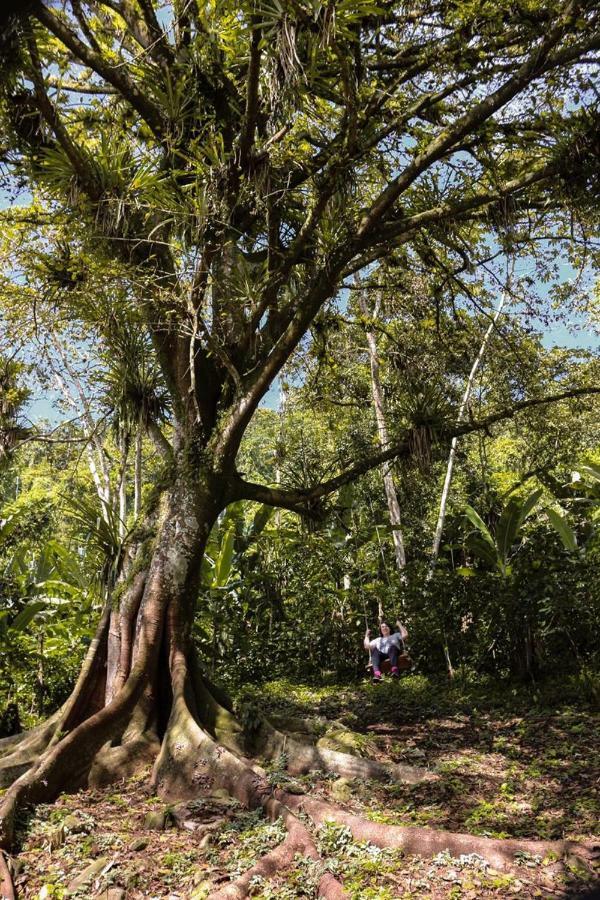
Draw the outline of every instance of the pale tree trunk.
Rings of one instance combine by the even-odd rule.
[[[287,393],[284,386],[283,381],[280,380],[279,393],[279,441],[283,444],[285,416],[285,410],[287,399]],[[279,454],[276,461],[275,476],[275,484],[279,486],[281,483],[281,472]],[[275,513],[275,520],[277,527],[281,527],[282,521],[282,509],[277,509]]]
[[[129,452],[129,436],[124,428],[120,425],[119,430],[120,465],[118,498],[119,502],[119,516],[118,531],[120,542],[124,540],[126,532],[127,508],[127,464]]]
[[[453,473],[458,444],[458,437],[454,437],[452,440],[440,502],[440,507],[434,537],[427,580],[431,580],[437,563],[445,521],[447,505]],[[508,291],[504,291],[502,295],[493,317],[484,336],[478,353],[474,361],[468,378],[457,418],[457,424],[461,424],[464,419],[477,373],[484,357],[489,341],[506,302]],[[443,637],[443,649],[449,679],[453,679],[455,674],[450,654],[450,648],[444,628]]]
[[[429,576],[431,578],[437,562],[445,521],[446,512],[458,444],[458,437],[453,437],[440,502],[440,507],[434,537],[430,561]],[[495,312],[482,341],[479,351],[471,369],[465,388],[457,419],[459,425],[463,422],[471,395],[476,376],[483,359],[490,339],[506,302],[508,292],[504,291]]]
[[[136,434],[134,469],[134,503],[133,507],[134,517],[137,520],[141,510],[142,480],[142,442],[143,436],[142,423],[138,422]]]
[[[382,450],[386,450],[390,444],[385,412],[385,407],[381,385],[379,360],[375,333],[367,327],[366,334],[370,361],[371,379],[371,387],[377,425],[380,446]],[[392,530],[396,564],[401,581],[405,580],[406,559],[403,535],[401,527],[401,513],[397,494],[390,466],[385,466],[383,474],[384,488]],[[369,319],[369,311],[363,294],[359,291],[359,303],[361,311],[365,319]],[[377,316],[379,311],[379,300],[372,315]]]
[[[44,632],[42,626],[38,638],[38,657],[37,680],[37,695],[38,707],[37,711],[39,716],[41,717],[44,711],[45,689],[44,645]]]

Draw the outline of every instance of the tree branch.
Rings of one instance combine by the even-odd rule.
[[[73,141],[58,114],[46,91],[36,42],[33,33],[29,31],[27,41],[31,63],[31,75],[39,107],[43,117],[51,128],[58,142],[64,151],[82,185],[91,197],[95,197],[98,193],[98,187],[93,170],[88,161],[84,152]]]
[[[320,499],[336,491],[341,487],[354,481],[367,472],[389,461],[408,457],[411,452],[409,439],[407,435],[399,442],[385,450],[367,457],[351,466],[335,477],[306,489],[285,489],[246,481],[238,476],[229,479],[229,491],[232,499],[249,500],[287,509],[305,515],[313,515],[317,504]],[[559,402],[563,400],[600,393],[600,387],[580,387],[544,397],[521,401],[508,408],[503,409],[480,420],[449,427],[438,433],[438,441],[444,441],[460,436],[483,430],[496,423],[510,419],[523,410]]]
[[[259,85],[261,50],[260,44],[261,40],[261,31],[254,16],[251,22],[252,33],[250,51],[250,57],[247,78],[247,91],[245,116],[240,139],[240,164],[242,169],[247,169],[254,140],[254,135],[259,108]]]
[[[73,53],[77,59],[90,68],[116,89],[142,117],[158,139],[163,135],[165,124],[159,109],[148,99],[148,95],[126,74],[123,68],[112,65],[99,53],[82,42],[74,31],[69,28],[60,17],[51,12],[41,1],[37,0],[33,7],[33,15]]]
[[[147,424],[147,432],[154,444],[156,448],[165,461],[170,462],[174,461],[174,456],[173,447],[167,439],[158,425],[153,419],[150,419]]]
[[[376,199],[360,223],[357,234],[361,238],[374,228],[411,184],[435,162],[445,155],[449,149],[461,141],[522,91],[524,87],[534,79],[544,67],[551,50],[559,40],[572,17],[570,10],[533,51],[512,77],[469,110],[450,126],[445,129],[395,178],[386,187]]]

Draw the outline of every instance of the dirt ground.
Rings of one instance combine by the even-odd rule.
[[[433,698],[414,675],[398,683],[317,689],[280,683],[264,687],[260,695],[272,712],[314,717],[324,746],[345,747],[380,761],[410,762],[431,769],[439,780],[416,785],[338,779],[318,773],[291,779],[285,771],[285,757],[268,769],[271,782],[295,793],[331,800],[374,821],[398,825],[420,825],[495,837],[566,838],[588,842],[598,838],[600,815],[599,717],[588,705],[562,705],[550,711],[542,705],[522,703],[520,697],[498,706],[493,697],[450,697],[448,702]],[[54,805],[38,807],[21,825],[22,846],[15,883],[21,898],[105,897],[109,900],[153,898],[204,900],[281,841],[285,833],[281,821],[268,822],[259,811],[250,812],[220,793],[170,807],[149,792],[147,771],[104,790],[86,790],[60,797]],[[348,829],[330,822],[314,831],[324,864],[301,859],[278,880],[253,884],[253,896],[265,900],[315,896],[323,865],[335,874],[354,900],[385,900],[417,898],[464,900],[493,897],[577,897],[599,885],[594,874],[569,861],[559,874],[554,859],[524,855],[514,873],[497,872],[476,854],[453,858],[446,853],[427,859],[354,841]]]

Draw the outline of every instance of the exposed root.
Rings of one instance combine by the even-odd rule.
[[[212,900],[244,900],[249,894],[251,882],[256,877],[269,880],[292,865],[297,854],[304,858],[308,858],[316,861],[320,860],[320,855],[308,830],[299,819],[277,800],[269,799],[265,804],[265,808],[272,818],[281,817],[287,830],[287,835],[283,842],[264,856],[252,867],[236,880],[212,895]],[[323,873],[319,883],[319,896],[331,900],[342,900],[347,897],[340,883],[329,873]]]
[[[0,805],[0,847],[12,849],[15,838],[15,820],[19,808],[29,803],[50,802],[67,786],[72,789],[83,783],[95,754],[110,737],[118,722],[119,713],[124,714],[127,710],[106,708],[97,713],[47,751],[35,765],[13,783],[4,796]]]
[[[4,755],[0,759],[0,788],[8,787],[35,763],[48,746],[60,720],[62,709],[45,722],[31,730],[8,738],[0,744],[0,752],[4,751]]]
[[[44,723],[28,732],[9,738],[0,749],[8,751],[0,762],[0,787],[8,787],[27,774],[30,769],[40,763],[40,757],[58,743],[70,729],[90,711],[98,707],[99,689],[104,678],[105,640],[108,627],[110,608],[107,603],[100,620],[94,638],[91,642],[77,682],[71,695],[65,704]]]
[[[316,860],[321,858],[308,830],[298,818],[278,800],[273,797],[271,788],[259,767],[252,768],[232,752],[216,742],[199,722],[184,655],[175,648],[171,656],[174,695],[171,716],[153,774],[153,783],[162,796],[188,798],[194,788],[200,793],[219,787],[224,788],[245,806],[251,808],[262,806],[271,819],[282,817],[288,834],[279,846],[263,857],[249,870],[234,882],[225,886],[213,895],[213,900],[248,897],[251,878],[258,876],[268,879],[292,864],[296,854]],[[329,873],[324,873],[319,883],[319,896],[336,900],[343,900],[346,896],[339,882]]]
[[[366,779],[380,781],[399,781],[412,784],[438,780],[439,776],[424,768],[401,764],[383,763],[355,756],[351,754],[317,746],[309,740],[298,739],[279,730],[266,718],[262,717],[260,726],[250,737],[244,733],[237,719],[232,713],[227,696],[217,696],[213,685],[194,667],[192,674],[194,691],[202,712],[202,721],[209,731],[219,742],[238,755],[259,755],[271,761],[285,754],[287,771],[296,776],[317,770],[336,774],[341,777]]]
[[[50,802],[65,788],[72,789],[84,783],[96,754],[107,743],[122,735],[136,717],[136,710],[145,708],[143,701],[154,682],[158,665],[165,614],[171,596],[168,589],[178,580],[179,555],[170,553],[178,520],[177,512],[169,504],[165,509],[163,528],[157,549],[150,565],[142,602],[136,626],[137,654],[126,683],[110,703],[104,706],[104,686],[95,675],[105,669],[107,639],[110,611],[107,603],[74,692],[63,710],[62,716],[48,748],[39,761],[12,784],[0,804],[0,847],[9,850],[14,845],[16,815],[20,807],[29,803]],[[74,723],[90,709],[94,710],[96,701],[102,706],[74,727]]]
[[[30,751],[33,753],[38,753],[44,749],[62,713],[62,707],[45,721],[32,729],[12,736],[0,739],[0,757],[3,761],[17,750],[22,753]]]
[[[0,895],[3,900],[15,900],[16,896],[12,878],[5,854],[1,849],[0,851]]]
[[[262,726],[259,736],[258,746],[263,756],[268,759],[273,759],[284,753],[287,759],[287,768],[290,773],[296,775],[304,774],[316,770],[332,773],[349,778],[357,778],[384,781],[392,780],[415,784],[427,781],[437,780],[438,776],[426,769],[402,764],[384,764],[342,752],[318,747],[311,743],[297,740],[281,733],[265,720]]]
[[[370,842],[380,847],[401,849],[408,853],[429,857],[447,850],[453,856],[477,853],[497,869],[512,870],[517,866],[515,854],[524,852],[542,857],[552,854],[557,858],[576,859],[587,867],[591,867],[600,848],[571,841],[545,841],[510,839],[495,839],[422,827],[394,826],[372,822],[348,812],[333,804],[301,796],[292,795],[282,791],[276,791],[276,796],[292,811],[306,813],[316,825],[331,821],[349,827],[355,840]]]

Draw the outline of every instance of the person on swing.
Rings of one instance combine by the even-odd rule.
[[[366,629],[364,641],[364,648],[370,652],[370,659],[373,670],[373,682],[378,683],[382,682],[381,664],[385,659],[389,659],[391,666],[391,676],[399,679],[398,656],[405,650],[404,643],[408,636],[408,632],[404,625],[398,620],[396,624],[399,630],[394,633],[387,621],[383,620],[380,623],[380,636],[372,640],[370,629]]]

